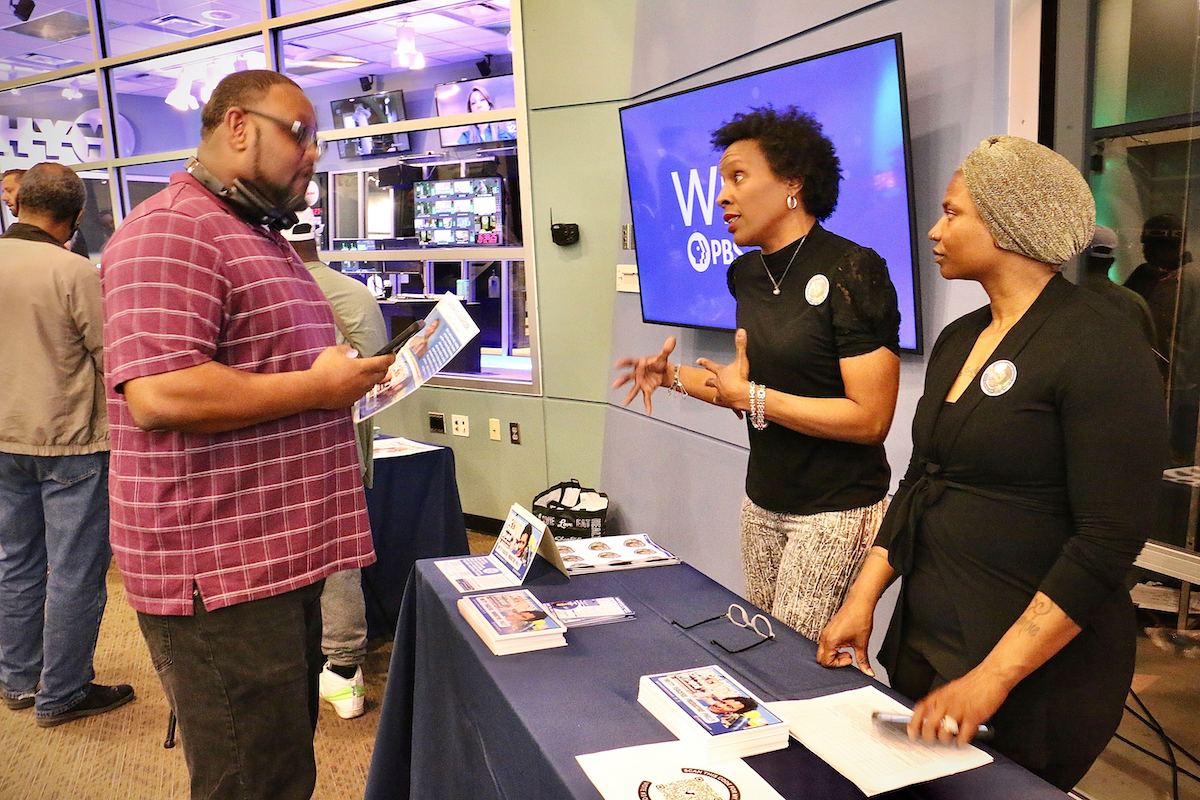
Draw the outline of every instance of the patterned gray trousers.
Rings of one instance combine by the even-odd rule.
[[[810,639],[816,640],[824,626],[840,606],[873,541],[887,506],[887,498],[871,506],[841,511],[802,515],[772,512],[757,506],[747,497],[742,504],[740,521],[743,569],[746,583],[746,599]]]

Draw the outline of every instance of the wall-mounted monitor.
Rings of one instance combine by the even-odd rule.
[[[504,244],[502,218],[502,179],[498,177],[462,178],[433,181],[415,181],[413,187],[415,228],[418,241],[425,246],[491,246]]]
[[[443,116],[515,108],[515,97],[512,74],[438,84],[435,88],[435,102],[438,116]],[[441,145],[447,147],[498,141],[510,141],[516,139],[516,125],[513,119],[465,126],[440,128]]]
[[[829,230],[877,251],[885,260],[897,292],[901,316],[900,339],[901,349],[919,352],[922,346],[906,95],[900,34],[891,36],[622,108],[620,112],[644,321],[669,325],[732,330],[735,326],[735,304],[726,285],[727,266],[742,252],[732,241],[715,200],[722,186],[718,166],[721,153],[711,147],[710,133],[739,113],[769,104],[778,109],[793,105],[815,116],[836,148],[843,174],[836,211],[822,224]]]
[[[406,120],[402,90],[394,90],[331,101],[331,106],[334,128],[345,129]],[[395,154],[408,151],[410,147],[408,133],[395,133],[337,141],[341,158]]]

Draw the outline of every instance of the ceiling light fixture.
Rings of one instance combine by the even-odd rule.
[[[80,88],[79,81],[77,78],[71,80],[69,84],[61,92],[61,96],[67,100],[78,100],[82,99],[84,95]]]
[[[415,31],[406,20],[400,26],[397,31],[396,48],[392,56],[391,63],[394,68],[417,70],[423,69],[426,65],[426,57],[417,49]]]
[[[181,70],[174,89],[166,96],[164,103],[180,111],[196,110],[199,106],[197,100],[191,93],[193,79],[185,68]]]

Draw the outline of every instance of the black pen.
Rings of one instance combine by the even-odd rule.
[[[903,714],[875,711],[872,715],[873,722],[905,732],[912,718],[911,713]],[[987,741],[993,737],[994,729],[986,724],[980,724],[972,740]]]

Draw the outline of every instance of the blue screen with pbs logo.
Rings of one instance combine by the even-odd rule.
[[[644,321],[657,323],[723,329],[735,328],[735,304],[726,286],[726,268],[741,252],[727,231],[716,199],[721,187],[718,164],[721,153],[710,145],[711,133],[738,113],[769,104],[779,109],[792,105],[815,116],[836,148],[843,174],[837,208],[823,224],[829,230],[876,251],[885,259],[898,296],[901,315],[900,344],[906,351],[919,349],[914,248],[901,65],[900,39],[895,36],[620,109]]]

